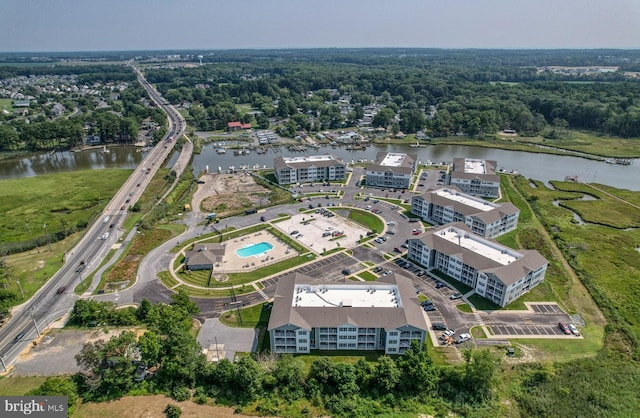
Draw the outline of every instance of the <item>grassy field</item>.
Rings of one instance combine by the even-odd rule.
[[[79,171],[16,179],[0,180],[0,214],[0,243],[32,242],[32,236],[42,242],[47,242],[47,234],[53,241],[56,234],[75,229],[84,229],[105,207],[107,203],[131,173],[131,170],[117,169]],[[46,232],[42,226],[47,225]]]
[[[514,142],[526,144],[529,143],[582,152],[595,155],[599,155],[607,157],[634,158],[640,157],[640,141],[636,138],[630,138],[626,139],[598,134],[586,131],[570,131],[566,138],[560,139],[546,139],[542,137],[515,137]]]
[[[12,113],[14,110],[13,104],[12,106],[13,99],[7,98],[0,98],[0,111],[5,110]]]
[[[43,376],[33,376],[25,377],[16,376],[12,377],[6,377],[0,378],[0,395],[5,396],[21,396],[31,390],[38,388],[47,378]]]

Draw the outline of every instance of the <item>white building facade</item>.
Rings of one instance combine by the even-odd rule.
[[[417,156],[408,154],[379,152],[374,163],[365,168],[366,186],[390,188],[409,189],[414,172],[415,174]]]
[[[448,178],[448,184],[456,187],[463,192],[472,195],[491,198],[495,198],[499,197],[500,185],[500,177],[496,173],[496,161],[462,158],[455,158],[453,162],[453,167]]]
[[[486,238],[493,238],[516,229],[519,216],[519,209],[510,203],[498,204],[461,192],[454,187],[449,187],[426,192],[411,199],[411,213],[421,217],[424,221],[437,225],[442,225],[454,222],[463,222],[474,233]]]
[[[428,268],[437,270],[474,289],[476,293],[503,307],[507,305],[543,281],[548,264],[547,260],[534,250],[514,250],[504,246],[493,240],[482,238],[474,234],[462,222],[438,227],[409,240],[408,258]]]
[[[326,155],[295,157],[279,157],[274,160],[274,174],[279,184],[290,184],[323,181],[340,181],[346,179],[346,165],[342,160],[332,155],[328,154]]]
[[[401,276],[388,276],[376,282],[332,282],[320,283],[307,276],[296,274],[296,276],[279,279],[268,328],[272,351],[279,353],[307,353],[311,350],[336,350],[383,351],[387,354],[404,354],[414,340],[421,344],[425,341],[428,330],[427,324],[417,298],[411,279]]]

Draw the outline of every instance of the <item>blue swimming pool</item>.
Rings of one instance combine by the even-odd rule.
[[[262,243],[253,244],[249,246],[236,250],[237,255],[243,258],[254,256],[262,255],[273,248],[273,246],[266,242],[260,242]]]

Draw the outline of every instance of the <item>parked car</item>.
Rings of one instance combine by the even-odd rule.
[[[440,281],[436,281],[436,289],[439,289],[447,286],[446,285],[445,283]]]
[[[66,291],[66,286],[61,286],[61,287],[57,289],[56,294],[60,294],[64,293],[65,289]]]
[[[342,270],[342,274],[345,275],[350,275],[351,273],[352,272],[348,269],[346,268]]]
[[[447,330],[447,328],[446,324],[442,323],[433,323],[432,325],[432,329],[434,330],[438,330],[443,331]]]
[[[566,335],[570,335],[571,333],[571,331],[568,324],[560,322],[559,324],[558,322],[558,326],[562,332]]]
[[[433,305],[433,301],[429,300],[425,300],[427,301],[423,301],[419,304],[422,306]]]
[[[444,335],[450,337],[454,335],[455,334],[455,330],[451,329],[450,329],[446,331],[445,330]]]
[[[569,325],[568,323],[568,327],[571,333],[575,336],[580,336],[580,333],[577,328],[574,324],[570,323]]]
[[[471,335],[467,333],[463,333],[458,336],[455,341],[456,344],[460,344],[470,340],[471,339]]]
[[[382,267],[379,266],[373,269],[374,274],[375,273],[378,273],[382,271],[383,270]]]
[[[432,304],[431,305],[427,305],[423,307],[423,310],[427,312],[432,311],[436,311],[436,307]]]
[[[383,276],[386,276],[392,273],[391,270],[386,270],[383,274]]]
[[[452,300],[456,300],[462,298],[463,295],[461,293],[457,292],[458,293],[455,293],[451,295],[450,294],[450,299]]]

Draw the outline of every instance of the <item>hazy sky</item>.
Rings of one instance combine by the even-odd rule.
[[[510,48],[640,48],[640,0],[313,0],[0,0],[0,51],[57,51],[268,48],[356,47]]]

